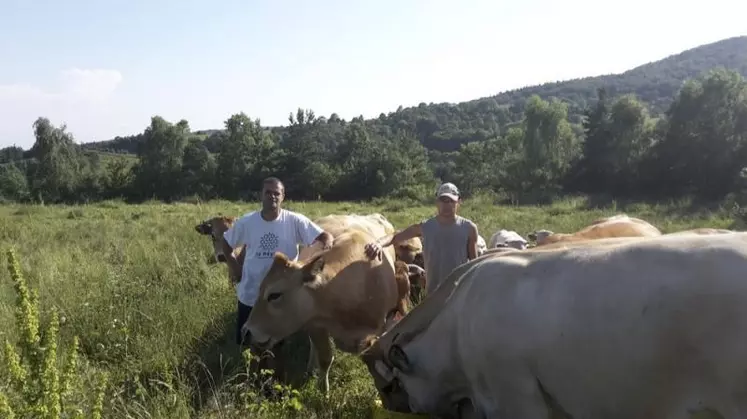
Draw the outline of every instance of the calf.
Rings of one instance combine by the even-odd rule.
[[[222,244],[224,232],[228,230],[237,218],[228,216],[219,216],[221,215],[205,220],[195,226],[195,230],[202,235],[209,235],[213,245],[213,255],[207,259],[207,264],[224,263],[226,260]],[[244,257],[246,252],[246,245],[234,250],[234,254],[240,267],[243,266]],[[229,273],[233,277],[241,274],[239,273]]]

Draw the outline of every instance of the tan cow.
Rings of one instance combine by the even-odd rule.
[[[210,235],[214,250],[213,256],[207,259],[207,264],[213,264],[219,262],[224,263],[226,261],[222,246],[223,234],[232,226],[236,219],[235,217],[227,216],[218,216],[206,220],[195,226],[195,230],[202,235]],[[240,268],[243,264],[244,258],[246,251],[246,245],[233,250]]]
[[[396,231],[393,225],[381,213],[372,213],[367,215],[353,214],[334,214],[325,216],[315,220],[318,225],[336,237],[341,232],[346,231],[350,228],[364,228],[376,237],[381,237],[387,235],[394,234]],[[417,237],[409,240],[398,243],[394,245],[395,252],[397,259],[402,261],[407,264],[419,264],[422,268],[422,253],[423,249],[421,240]]]
[[[675,234],[656,237],[629,237],[592,240],[486,255],[457,268],[433,294],[378,339],[372,339],[363,355],[387,409],[449,416],[456,410],[470,410],[474,417],[599,417],[610,418],[741,417],[747,408],[745,343],[747,339],[747,283],[742,272],[747,271],[747,233],[725,234]]]
[[[521,250],[527,248],[527,241],[516,232],[511,230],[500,229],[491,236],[489,244],[486,246],[486,250],[501,247],[507,247],[519,249]]]
[[[542,246],[552,243],[616,237],[654,237],[662,235],[661,231],[646,221],[623,214],[602,218],[594,221],[588,226],[574,233],[569,234],[561,233],[555,233],[549,230],[538,230],[529,234],[529,238],[536,241],[537,246]]]
[[[339,232],[331,249],[302,262],[291,261],[281,253],[276,254],[273,264],[260,285],[259,297],[249,317],[242,328],[242,333],[249,332],[251,345],[259,349],[268,348],[301,329],[309,333],[321,371],[319,385],[325,393],[329,391],[329,369],[334,359],[329,337],[334,340],[338,349],[353,353],[357,351],[362,340],[368,335],[381,333],[388,321],[394,320],[396,316],[402,316],[408,311],[409,285],[406,264],[395,260],[394,248],[384,249],[381,260],[370,260],[365,253],[365,245],[376,238],[368,229],[351,227],[345,231]]]

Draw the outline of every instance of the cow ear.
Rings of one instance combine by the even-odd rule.
[[[288,258],[284,253],[280,252],[276,252],[274,253],[273,262],[273,266],[281,267],[285,267],[289,266],[290,262]]]
[[[195,230],[199,233],[205,235],[211,234],[211,226],[209,222],[208,221],[204,221],[195,226]]]
[[[322,271],[325,265],[325,261],[322,255],[319,255],[311,260],[303,267],[302,272],[302,278],[303,282],[308,283],[312,282],[316,280],[318,276]]]

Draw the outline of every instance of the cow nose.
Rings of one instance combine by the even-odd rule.
[[[224,262],[226,261],[226,257],[222,254],[220,254],[217,256],[217,260],[220,262]]]
[[[417,265],[421,267],[424,267],[424,262],[422,254],[419,254],[415,256],[413,260],[413,264]]]

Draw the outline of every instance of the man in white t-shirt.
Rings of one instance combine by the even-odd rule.
[[[262,210],[248,213],[237,220],[230,229],[225,232],[223,244],[228,266],[234,274],[234,278],[241,278],[236,287],[238,302],[238,310],[236,334],[236,340],[239,345],[248,340],[241,333],[241,327],[248,318],[258,296],[259,287],[267,271],[272,265],[275,252],[282,252],[292,260],[297,260],[300,243],[309,246],[318,241],[325,249],[329,249],[333,242],[333,236],[326,232],[304,215],[281,208],[285,191],[284,184],[277,178],[271,177],[264,180],[262,192]],[[242,269],[233,255],[233,249],[243,245],[247,245]]]

